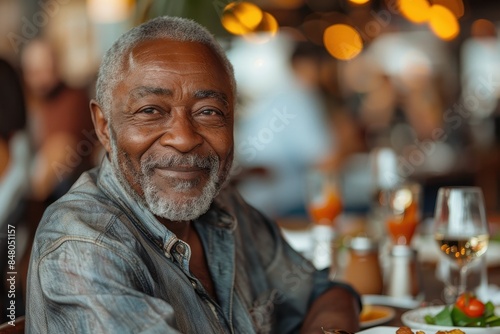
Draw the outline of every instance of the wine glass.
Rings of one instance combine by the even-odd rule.
[[[459,285],[457,290],[457,296],[466,291],[466,285],[467,273],[471,262],[474,261],[485,253],[488,247],[489,235],[488,226],[486,218],[483,195],[480,187],[443,187],[438,190],[433,229],[434,237],[438,245],[440,250],[445,257],[456,264],[459,268],[460,278]]]
[[[336,174],[333,171],[325,169],[311,169],[306,176],[306,188],[305,195],[306,207],[313,224],[312,229],[313,244],[312,255],[312,263],[319,269],[330,267],[330,277],[334,277],[336,273],[336,262],[334,254],[335,226],[335,221],[342,211],[343,208]]]

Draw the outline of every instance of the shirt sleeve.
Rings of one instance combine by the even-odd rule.
[[[43,332],[58,333],[179,333],[175,328],[175,324],[173,308],[163,300],[151,296],[144,271],[138,270],[137,258],[120,252],[105,245],[92,241],[70,239],[62,242],[33,263],[33,271],[38,282],[32,285],[27,316],[27,333]]]
[[[308,309],[315,300],[323,293],[332,288],[342,288],[348,290],[357,300],[361,308],[361,299],[358,293],[348,284],[337,281],[332,281],[328,276],[328,269],[322,270],[316,270],[313,264],[292,248],[285,240],[276,224],[266,219],[269,225],[274,245],[274,257],[268,269],[268,278],[281,293],[280,303],[276,303],[276,312],[278,320],[278,329],[280,333],[298,333]]]
[[[310,295],[309,306],[323,293],[332,288],[342,288],[347,290],[356,298],[359,305],[360,309],[362,308],[362,301],[360,296],[358,292],[350,285],[346,283],[338,281],[333,281],[328,278],[329,275],[328,268],[326,268],[320,271],[316,270],[314,274],[314,279],[313,288]]]

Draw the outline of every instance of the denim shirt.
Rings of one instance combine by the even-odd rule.
[[[38,228],[33,247],[28,277],[28,290],[26,316],[27,333],[239,333],[294,333],[298,331],[311,301],[331,286],[344,285],[330,282],[325,271],[318,271],[284,241],[277,226],[248,204],[230,187],[222,190],[207,213],[193,222],[200,236],[217,296],[217,301],[212,299],[200,282],[189,270],[190,248],[157,220],[147,208],[133,200],[119,183],[108,160],[104,159],[101,166],[83,174],[69,192],[47,209]]]

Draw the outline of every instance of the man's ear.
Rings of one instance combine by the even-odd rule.
[[[108,120],[104,114],[103,110],[95,100],[90,100],[90,108],[93,122],[96,133],[99,140],[107,152],[107,153],[111,153],[111,147],[109,130],[108,125]]]

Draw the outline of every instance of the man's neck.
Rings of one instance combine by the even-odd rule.
[[[156,218],[169,230],[174,233],[177,237],[178,238],[186,242],[188,242],[189,236],[190,238],[190,232],[192,227],[190,221],[171,221],[164,218],[158,217]]]

